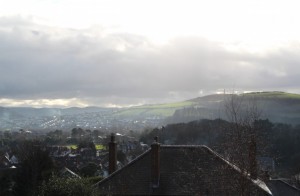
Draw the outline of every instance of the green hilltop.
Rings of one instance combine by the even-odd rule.
[[[242,94],[246,96],[251,96],[260,98],[271,99],[293,99],[300,100],[300,94],[289,93],[277,91],[272,91],[268,92],[255,92]]]
[[[258,106],[268,113],[272,111],[275,112],[279,112],[283,111],[287,113],[281,114],[282,115],[287,115],[293,118],[298,115],[298,112],[294,112],[296,108],[290,109],[289,106],[291,105],[295,106],[296,105],[300,107],[300,94],[295,94],[283,92],[275,91],[271,91],[267,92],[257,92],[245,93],[236,95],[228,94],[214,94],[196,98],[180,102],[159,104],[155,104],[147,105],[137,106],[126,108],[121,109],[114,113],[114,116],[126,118],[137,117],[143,118],[156,116],[157,117],[164,118],[173,116],[177,110],[182,110],[188,108],[200,108],[208,110],[216,110],[224,106],[224,101],[232,96],[242,97],[247,100],[248,99],[253,99],[257,100]],[[274,116],[274,114],[271,115]]]
[[[190,101],[184,101],[182,102],[169,103],[161,104],[156,104],[137,106],[124,109],[123,109],[114,114],[115,116],[122,117],[127,117],[138,116],[143,117],[152,116],[165,117],[172,116],[176,110],[187,107],[191,107],[191,106],[195,105],[195,103]]]
[[[194,120],[205,119],[212,119],[221,118],[226,119],[225,105],[227,100],[232,96],[236,97],[235,101],[241,101],[242,105],[246,107],[250,104],[255,104],[261,114],[261,118],[265,119],[267,118],[274,122],[280,122],[285,123],[296,124],[300,123],[300,95],[298,94],[289,93],[276,91],[272,91],[268,92],[256,92],[240,94],[218,94],[201,97],[189,100],[196,104],[193,107],[180,109],[175,112],[173,116],[168,118],[168,123],[187,122]]]

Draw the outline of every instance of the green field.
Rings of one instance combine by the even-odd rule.
[[[121,117],[125,118],[130,117],[139,117],[144,118],[156,116],[163,118],[172,116],[176,110],[195,105],[200,105],[204,107],[211,107],[211,104],[220,100],[222,100],[224,95],[210,95],[206,96],[197,98],[187,101],[171,103],[161,104],[144,105],[135,107],[125,108],[120,110],[114,114],[117,117]],[[243,96],[246,98],[257,98],[258,100],[270,102],[268,101],[274,101],[278,102],[279,101],[283,103],[285,102],[288,103],[293,102],[298,103],[300,100],[300,94],[287,93],[278,91],[270,91],[266,92],[256,92],[240,94],[239,96]]]
[[[105,146],[100,144],[96,144],[96,146],[95,144],[96,150],[105,150],[107,148]]]
[[[165,117],[172,116],[176,110],[181,108],[188,107],[195,104],[194,102],[188,101],[184,101],[186,102],[182,102],[170,103],[162,104],[146,105],[133,107],[121,110],[117,113],[115,115],[120,117],[133,116],[156,116]]]
[[[102,150],[106,149],[104,145],[98,144],[95,145],[97,151],[98,150]],[[77,149],[77,145],[68,145],[65,147],[68,147],[70,149]]]
[[[300,99],[300,94],[286,93],[285,92],[273,91],[274,92],[270,91],[272,92],[258,92],[248,93],[242,94],[246,96],[251,96],[265,98],[269,98],[273,99],[271,98],[282,99]]]
[[[70,149],[77,149],[77,145],[68,145],[65,147],[68,147]]]

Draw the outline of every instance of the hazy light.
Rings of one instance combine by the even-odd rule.
[[[0,0],[0,16],[1,22],[0,29],[4,41],[11,39],[1,48],[8,53],[1,56],[1,71],[3,75],[0,86],[1,92],[12,91],[12,96],[2,95],[6,97],[21,96],[22,90],[28,92],[32,89],[38,99],[32,99],[30,92],[26,100],[0,98],[0,106],[67,107],[74,106],[83,107],[93,104],[99,106],[119,108],[137,105],[147,98],[152,99],[161,95],[155,102],[169,99],[182,100],[187,97],[191,98],[209,93],[224,93],[225,84],[244,85],[237,93],[254,88],[256,82],[270,89],[280,88],[285,90],[300,91],[295,81],[299,76],[298,55],[300,39],[300,27],[297,22],[300,17],[298,1],[294,0],[279,1],[275,0],[175,0],[125,0]],[[20,84],[24,83],[26,89],[9,81],[12,76],[20,75]],[[52,95],[45,86],[52,87],[56,98],[69,97],[82,97],[67,99],[46,99]],[[39,85],[43,85],[45,93],[39,97]],[[144,84],[150,91],[141,96]],[[69,94],[65,96],[68,87],[75,83]],[[49,78],[41,78],[48,68]],[[58,77],[55,85],[50,73]],[[157,84],[147,83],[153,78]],[[15,70],[23,70],[22,74],[17,74]],[[66,88],[60,91],[60,86],[65,84]],[[94,89],[95,93],[91,95],[86,94]],[[20,90],[14,91],[7,84]],[[37,74],[37,78],[31,77],[33,72]],[[76,80],[68,75],[75,74]],[[6,74],[9,82],[4,83]],[[23,58],[29,62],[17,61]],[[34,80],[46,81],[40,84]],[[106,97],[115,96],[115,100]],[[12,52],[5,49],[11,47]],[[110,79],[117,82],[111,84]],[[138,97],[136,102],[132,97]],[[136,89],[137,93],[130,93]],[[124,99],[127,101],[114,101]],[[94,100],[89,101],[87,97]],[[24,52],[24,48],[29,50]]]
[[[266,0],[254,0],[250,1],[230,0],[226,1],[218,0],[207,1],[201,0],[166,0],[162,1],[156,0],[149,1],[137,0],[129,0],[125,1],[121,0],[67,0],[55,1],[47,0],[43,1],[37,0],[30,0],[26,1],[18,0],[11,0],[9,1],[1,1],[0,16],[15,15],[29,17],[36,22],[52,26],[57,26],[67,28],[75,28],[80,29],[98,25],[111,29],[115,32],[126,32],[143,35],[158,43],[164,43],[174,37],[185,35],[187,36],[192,35],[202,36],[206,38],[231,44],[256,51],[260,48],[271,47],[275,45],[281,45],[294,40],[300,40],[300,28],[297,21],[300,16],[298,10],[298,2],[293,0],[282,1]]]
[[[0,105],[10,107],[29,107],[27,106],[39,108],[42,107],[75,107],[73,106],[80,107],[87,107],[88,105],[80,100],[75,98],[71,98],[73,99],[45,99],[29,100],[25,100],[5,99],[0,99]]]

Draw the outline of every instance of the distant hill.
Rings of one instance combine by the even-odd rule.
[[[52,116],[73,115],[87,113],[99,113],[103,112],[112,111],[112,116],[116,117],[125,118],[139,117],[142,118],[153,117],[155,116],[163,118],[168,117],[173,115],[176,110],[181,108],[188,107],[195,105],[195,103],[190,101],[184,101],[182,102],[171,103],[161,104],[157,104],[137,106],[125,108],[112,108],[90,107],[81,108],[77,107],[65,108],[64,109],[60,108],[42,108],[20,107],[0,107],[0,119],[2,116],[19,117],[25,117],[48,116]]]
[[[180,102],[171,103],[146,105],[124,108],[110,108],[92,107],[80,108],[76,107],[68,108],[40,108],[18,107],[0,107],[0,129],[8,129],[12,128],[16,129],[24,127],[29,128],[36,127],[37,129],[54,128],[68,128],[76,126],[95,127],[111,127],[117,124],[122,127],[126,126],[129,123],[139,123],[133,126],[140,130],[144,126],[159,126],[174,123],[188,122],[201,119],[214,119],[219,118],[226,119],[224,108],[226,101],[233,96],[238,100],[242,101],[243,104],[248,103],[255,104],[262,113],[262,118],[267,118],[272,121],[293,124],[300,124],[300,95],[282,92],[255,92],[237,95],[223,94],[214,94],[196,98]]]
[[[180,102],[172,103],[159,104],[145,105],[121,109],[114,113],[114,116],[120,118],[155,118],[153,117],[165,118],[164,124],[186,122],[202,119],[207,119],[226,118],[224,112],[224,108],[226,100],[230,99],[231,96],[235,96],[238,100],[242,100],[243,103],[252,104],[256,105],[262,113],[262,118],[268,118],[275,122],[282,122],[295,124],[300,122],[300,95],[276,91],[274,92],[255,92],[236,95],[228,94],[214,94],[196,98]]]
[[[68,115],[72,115],[84,113],[98,112],[102,112],[108,110],[107,108],[93,107],[77,108],[79,107],[63,108],[65,109],[59,108],[41,108],[21,107],[0,107],[0,118],[5,116],[8,117],[26,117],[53,116]]]
[[[166,119],[166,124],[170,123],[187,122],[194,120],[205,119],[210,119],[221,118],[226,119],[226,114],[225,116],[224,110],[226,102],[231,96],[235,97],[237,101],[241,101],[242,105],[249,104],[255,104],[262,114],[262,118],[267,118],[274,122],[280,122],[285,123],[296,124],[300,123],[300,95],[282,92],[274,91],[276,92],[257,92],[241,94],[240,95],[220,94],[210,95],[193,99],[188,101],[194,103],[191,107],[183,108],[176,111],[173,116]]]
[[[127,118],[134,117],[144,118],[153,117],[158,117],[163,118],[168,117],[173,115],[176,110],[181,109],[187,107],[191,107],[195,105],[196,103],[192,101],[182,101],[184,102],[169,103],[163,104],[159,104],[145,105],[133,107],[122,109],[115,113],[114,115],[117,117],[123,117]]]

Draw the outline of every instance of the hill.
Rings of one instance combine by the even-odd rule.
[[[241,103],[241,106],[254,105],[260,110],[263,118],[267,118],[274,122],[280,122],[285,123],[296,124],[300,122],[300,95],[282,92],[274,91],[276,92],[258,92],[248,93],[236,95],[225,94],[220,94],[210,95],[193,99],[188,101],[195,103],[191,107],[180,109],[175,112],[174,115],[166,120],[166,123],[170,123],[187,122],[194,120],[203,119],[210,119],[221,118],[226,119],[226,115],[224,110],[226,102],[233,96],[236,101]]]
[[[114,113],[114,116],[119,117],[129,118],[136,117],[143,118],[156,117],[163,118],[168,117],[173,115],[176,110],[181,109],[187,107],[191,107],[195,105],[196,105],[196,103],[191,101],[182,101],[184,102],[169,103],[163,104],[159,104],[145,105],[133,107],[128,108],[119,110],[118,112]]]
[[[141,130],[146,126],[154,127],[174,123],[188,122],[201,119],[214,119],[219,118],[226,119],[224,107],[227,101],[233,96],[237,101],[241,101],[244,105],[249,104],[255,104],[262,113],[262,118],[267,118],[274,122],[278,122],[296,124],[300,123],[300,95],[282,92],[256,92],[237,95],[223,94],[214,94],[196,98],[180,102],[160,104],[145,105],[125,108],[107,108],[93,107],[79,108],[75,107],[71,108],[50,108],[0,107],[0,129],[7,130],[24,128],[29,129],[71,129],[78,126],[85,127],[90,129],[99,128],[123,127],[128,129]]]

